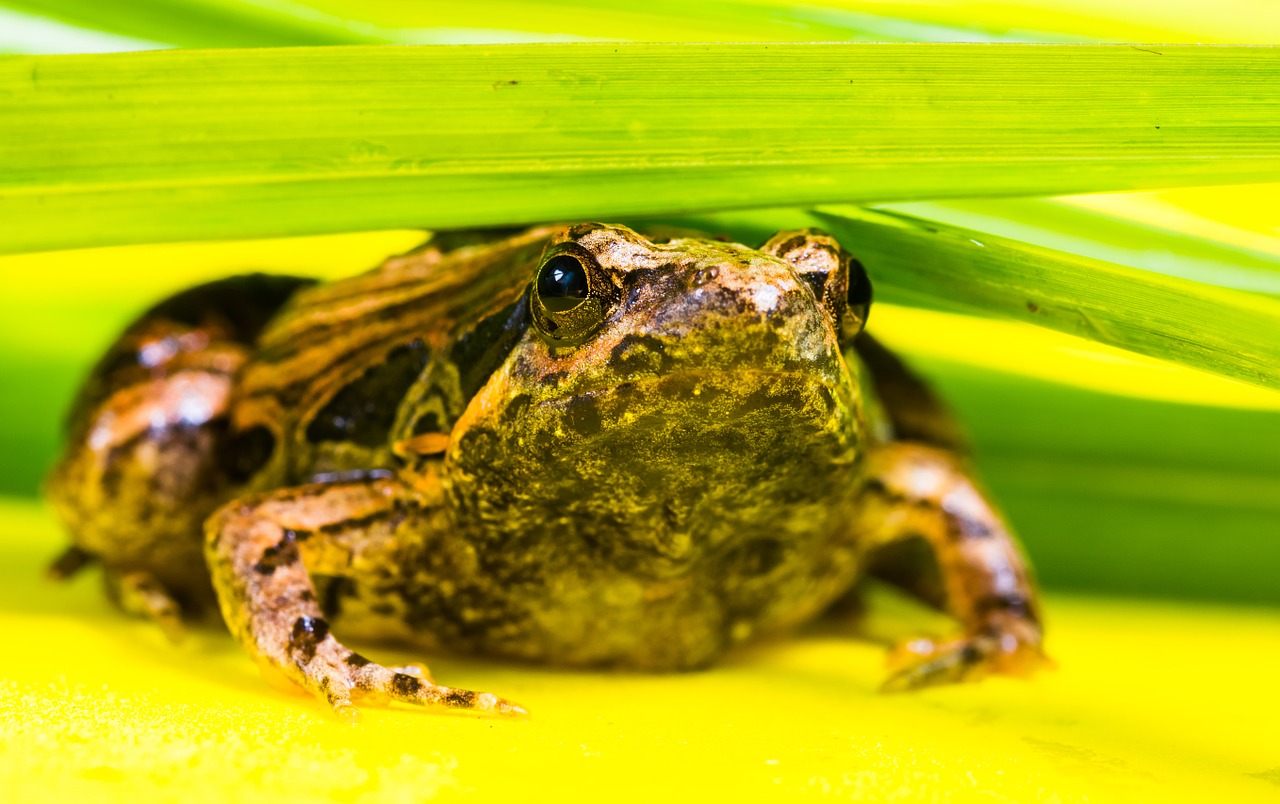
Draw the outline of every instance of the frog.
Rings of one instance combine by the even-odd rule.
[[[383,665],[347,647],[343,640],[408,640],[424,652],[445,651],[572,667],[664,672],[703,669],[739,644],[795,629],[852,595],[865,577],[881,578],[954,617],[953,637],[911,639],[892,651],[885,691],[916,689],[1001,674],[1024,676],[1046,664],[1038,592],[1020,543],[975,474],[964,435],[942,401],[904,361],[866,330],[873,293],[866,268],[831,235],[818,229],[781,230],[757,248],[691,231],[579,222],[491,232],[443,233],[361,275],[326,283],[303,277],[248,274],[198,286],[155,305],[124,331],[91,373],[69,416],[67,449],[48,477],[48,495],[73,542],[50,570],[59,579],[100,563],[111,599],[178,637],[186,622],[216,612],[269,679],[303,689],[348,719],[363,705],[411,704],[521,717],[527,709],[496,694],[440,685],[422,665]]]

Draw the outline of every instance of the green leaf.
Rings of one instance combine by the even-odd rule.
[[[1173,46],[1154,52],[1126,47],[986,45],[574,45],[477,47],[297,49],[4,58],[0,63],[0,252],[122,243],[297,234],[412,226],[448,228],[563,218],[603,218],[768,205],[1004,194],[1041,194],[1280,179],[1280,143],[1273,130],[1280,99],[1280,51],[1267,48]]]
[[[1223,287],[1280,296],[1280,254],[1250,248],[1235,243],[1218,241],[1163,227],[1158,227],[1078,205],[1069,199],[1015,199],[994,198],[896,204],[887,207],[891,211],[1029,243],[1092,258]],[[1133,200],[1132,196],[1094,196],[1093,199]]]
[[[1136,269],[937,222],[898,214],[851,209],[815,211],[823,226],[853,245],[863,260],[876,266],[890,300],[962,307],[1024,321],[1274,389],[1280,389],[1280,299],[1215,287],[1171,276]]]

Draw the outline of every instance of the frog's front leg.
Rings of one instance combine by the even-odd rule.
[[[870,481],[866,487],[862,508],[873,551],[909,538],[923,538],[932,550],[940,572],[946,609],[962,623],[963,636],[940,642],[919,638],[903,645],[890,657],[893,670],[883,689],[891,691],[976,679],[990,673],[1025,675],[1047,662],[1041,648],[1042,634],[1034,586],[1014,536],[980,490],[962,458],[949,449],[917,442],[895,441],[877,447],[869,457]]]
[[[329,575],[351,574],[370,556],[404,543],[408,533],[429,514],[413,491],[393,477],[376,477],[362,481],[305,485],[235,501],[216,512],[206,524],[206,555],[226,625],[263,667],[264,673],[284,677],[328,702],[340,716],[355,716],[354,703],[394,701],[510,715],[526,714],[520,706],[496,696],[433,684],[426,672],[381,666],[342,645],[332,634],[317,603],[310,572]]]

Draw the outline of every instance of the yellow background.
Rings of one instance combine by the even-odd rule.
[[[365,710],[362,725],[345,727],[312,701],[270,689],[231,638],[218,629],[198,630],[176,648],[149,624],[128,620],[103,605],[96,583],[86,576],[63,588],[41,580],[41,569],[64,542],[48,515],[31,503],[0,504],[0,522],[9,535],[0,545],[0,625],[6,644],[0,688],[0,799],[13,802],[109,799],[415,801],[469,791],[489,800],[751,800],[807,796],[885,801],[1260,801],[1280,799],[1280,694],[1280,617],[1273,611],[1054,596],[1047,599],[1049,650],[1061,666],[1029,682],[1003,679],[909,695],[879,695],[885,649],[846,622],[826,620],[787,640],[755,647],[706,672],[671,676],[591,674],[458,659],[432,661],[434,675],[448,683],[498,691],[531,708],[528,721],[507,721],[406,709]],[[867,630],[878,639],[907,635],[922,619],[898,600],[879,596]],[[390,662],[422,658],[410,652],[373,647],[368,654]]]
[[[365,646],[368,655],[389,662],[427,659],[442,682],[501,693],[531,708],[531,719],[513,722],[402,709],[365,711],[361,726],[345,727],[308,699],[274,691],[221,628],[196,629],[182,645],[170,645],[154,626],[124,618],[105,604],[93,572],[63,587],[40,580],[45,565],[67,543],[47,513],[33,501],[0,500],[0,801],[126,800],[415,801],[466,794],[479,799],[616,801],[797,799],[802,796],[883,801],[1280,801],[1280,612],[1271,609],[1048,595],[1047,648],[1060,667],[1028,682],[1001,679],[912,695],[880,696],[885,641],[944,625],[883,594],[861,636],[848,622],[819,622],[791,638],[753,647],[706,672],[676,676],[573,673]],[[0,259],[0,354],[38,364],[99,350],[134,308],[181,286],[253,267],[345,273],[419,241],[416,233],[377,233],[298,242],[193,244],[32,255]],[[878,308],[875,327],[910,352],[1112,392],[1207,406],[1276,410],[1277,394],[998,321],[957,322],[938,312]],[[1161,0],[1030,0],[1020,3],[919,0],[914,2],[812,3],[963,26],[985,19],[1000,32],[1061,34],[1133,41],[1253,41],[1275,35],[1276,4],[1250,0],[1201,3]],[[1098,197],[1079,203],[1261,254],[1280,255],[1276,188],[1257,187]],[[642,31],[627,17],[626,33],[652,39],[673,28],[667,20]],[[1214,527],[1207,521],[1201,556],[1214,554]],[[560,21],[516,3],[511,12]],[[432,21],[440,25],[445,4],[430,4]],[[499,14],[492,24],[518,24]]]

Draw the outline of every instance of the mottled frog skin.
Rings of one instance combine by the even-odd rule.
[[[865,271],[832,237],[815,230],[781,232],[757,249],[683,232],[650,239],[620,225],[546,226],[507,236],[445,235],[362,276],[319,286],[306,279],[253,275],[224,280],[173,297],[139,318],[97,366],[73,410],[68,450],[50,478],[49,492],[75,544],[53,567],[63,577],[93,560],[103,565],[113,598],[174,632],[215,600],[230,629],[267,672],[301,685],[349,716],[355,703],[400,701],[519,715],[521,707],[496,696],[440,686],[419,667],[386,668],[346,648],[336,635],[408,638],[423,646],[571,665],[673,670],[702,667],[752,635],[783,630],[818,615],[867,572],[883,576],[954,614],[962,633],[946,642],[914,641],[894,654],[889,690],[969,679],[991,672],[1026,673],[1042,661],[1037,604],[1025,562],[1011,533],[972,477],[951,421],[928,389],[863,330],[872,296]]]

